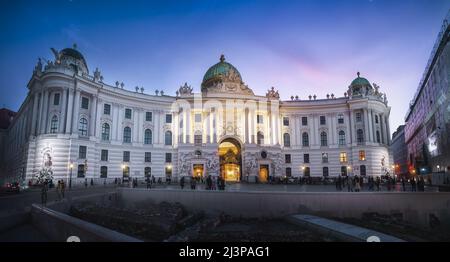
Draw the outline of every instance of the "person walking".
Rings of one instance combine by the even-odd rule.
[[[216,178],[214,175],[212,178],[211,187],[212,185],[212,190],[216,190],[216,182],[217,184]]]
[[[58,180],[56,188],[57,197],[58,201],[61,200],[61,196],[60,192],[61,182],[62,181]]]
[[[407,191],[406,190],[405,180],[403,176],[401,179],[402,187],[403,192]]]
[[[212,188],[212,182],[211,175],[208,175],[207,179],[206,180],[206,188],[207,190],[211,190]]]
[[[183,175],[180,180],[180,186],[183,191],[185,183],[185,178]]]
[[[357,176],[356,175],[354,180],[355,182],[355,192],[360,192],[361,187],[360,184],[360,178]]]
[[[90,185],[93,186],[94,185],[93,178],[91,178],[90,181]]]
[[[48,185],[48,182],[46,181],[45,180],[42,186],[41,193],[41,200],[42,206],[45,206],[47,202]]]
[[[379,190],[380,192],[380,186],[381,180],[379,176],[377,176],[376,179],[375,184],[378,192]]]
[[[415,178],[413,177],[410,182],[411,186],[411,190],[412,192],[416,192],[417,191]]]
[[[85,188],[87,188],[88,184],[87,178],[85,178],[85,182],[84,185],[85,183]]]
[[[193,190],[197,189],[196,188],[196,179],[193,177],[191,177],[191,181],[190,182],[192,191]]]
[[[66,198],[65,197],[65,184],[64,180],[61,180],[61,191],[62,199]]]

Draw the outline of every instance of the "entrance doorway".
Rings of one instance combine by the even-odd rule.
[[[193,177],[196,178],[201,179],[203,176],[204,169],[204,165],[202,164],[194,164],[193,167]]]
[[[269,172],[269,165],[260,165],[258,180],[261,183],[266,183],[268,182]]]
[[[220,162],[220,174],[222,178],[226,181],[237,182],[241,180],[241,167],[242,163],[240,143],[236,139],[230,138],[225,138],[220,144],[218,150]]]

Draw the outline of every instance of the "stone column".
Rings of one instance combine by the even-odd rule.
[[[368,133],[368,138],[370,142],[373,142],[374,141],[373,134],[373,128],[374,130],[373,122],[372,111],[370,110],[368,110],[368,123],[369,125],[368,130],[369,128]]]
[[[97,103],[95,117],[95,122],[94,135],[101,140],[101,129],[102,131],[101,117],[103,113],[103,102],[101,99],[97,99]],[[110,139],[112,139],[111,130],[112,132],[112,128],[110,125]]]
[[[333,115],[329,114],[324,117],[326,117],[326,121],[328,128],[328,146],[329,146],[336,143],[335,142],[334,131],[332,127],[332,123],[334,120],[334,119]]]
[[[367,109],[363,109],[364,115],[364,125],[365,129],[364,130],[364,140],[366,143],[369,139],[369,132],[370,134],[369,127],[369,119]]]
[[[173,132],[174,138],[174,146],[178,146],[179,140],[179,116],[178,112],[173,112],[173,113],[174,118],[172,124],[172,129],[174,133]],[[208,121],[207,126],[209,126],[209,122]]]
[[[160,116],[159,127],[159,140],[161,144],[165,144],[165,134],[164,130],[165,120],[165,111],[161,111],[163,110],[159,111]]]
[[[188,109],[186,111],[186,143],[190,144],[191,142],[191,111],[192,110]]]
[[[37,128],[36,129],[37,124],[37,120],[38,112],[37,113],[38,107],[39,97],[39,93],[34,93],[33,102],[32,120],[31,129],[31,135],[35,136]]]
[[[132,138],[132,142],[134,143],[138,143],[139,138],[139,134],[138,129],[139,131],[138,123],[139,109],[135,108],[133,108],[132,122],[133,122],[132,129],[133,127],[132,134],[133,134]]]
[[[206,130],[205,141],[206,144],[210,143],[211,135],[211,122],[210,117],[211,119],[211,114],[209,110],[205,113],[205,120],[204,122],[206,126]]]
[[[91,136],[95,136],[96,117],[97,107],[97,97],[95,94],[92,98],[92,101],[90,109],[90,119],[89,124],[90,122],[89,131],[89,135]]]
[[[66,134],[70,134],[72,129],[73,116],[74,100],[74,93],[72,89],[70,88],[69,87],[67,91],[68,93],[68,97],[67,104],[68,102],[67,109],[67,113],[65,121],[66,121],[66,125],[65,132]]]
[[[80,102],[80,98],[81,94],[79,90],[76,90],[75,94],[74,103],[74,107],[72,119],[72,134],[76,134],[78,129],[79,116]]]
[[[65,118],[66,120],[67,103],[67,97],[68,89],[66,88],[64,89],[62,89],[62,100],[60,101],[61,109],[61,113],[60,115],[58,132],[63,133],[65,133],[65,127],[66,123]]]
[[[49,93],[46,89],[43,93],[43,97],[42,102],[43,100],[42,106],[43,110],[42,111],[41,123],[41,127],[40,131],[42,135],[43,134],[47,133],[47,121],[48,111],[49,97]]]
[[[385,115],[386,130],[387,134],[387,144],[390,145],[391,141],[391,137],[390,128],[389,119],[387,115]]]

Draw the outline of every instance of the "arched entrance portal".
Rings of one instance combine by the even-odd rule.
[[[219,145],[218,151],[219,155],[220,163],[220,173],[221,177],[225,179],[225,181],[231,181],[235,182],[240,181],[241,177],[241,169],[242,164],[241,149],[240,143],[236,139],[230,138],[225,138]]]

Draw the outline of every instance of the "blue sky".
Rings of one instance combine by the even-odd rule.
[[[76,44],[85,57],[91,72],[97,67],[101,70],[106,82],[112,84],[117,80],[125,83],[125,88],[133,90],[136,85],[145,87],[147,93],[154,93],[155,89],[164,90],[166,94],[173,94],[185,81],[198,91],[204,74],[209,67],[219,61],[220,53],[241,72],[244,82],[258,94],[263,95],[272,85],[279,90],[283,99],[288,99],[292,95],[298,95],[305,100],[309,94],[317,94],[320,99],[330,92],[341,97],[358,71],[370,81],[381,85],[381,91],[386,92],[391,107],[391,133],[403,121],[408,104],[416,90],[443,19],[450,8],[450,1],[440,0],[425,0],[385,1],[373,0],[335,1],[283,1],[226,1],[136,1],[83,1],[79,0],[53,1],[0,1],[0,105],[17,111],[27,94],[26,86],[38,57],[52,58],[50,46],[59,50]]]

